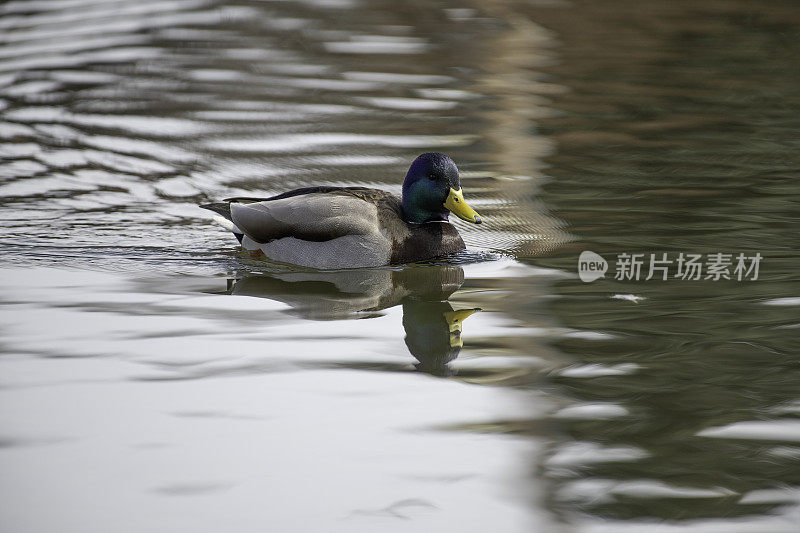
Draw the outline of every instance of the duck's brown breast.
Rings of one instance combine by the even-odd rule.
[[[393,239],[390,263],[397,264],[425,260],[439,256],[456,252],[465,249],[465,245],[455,226],[447,222],[431,222],[423,224],[413,224],[409,226],[408,234],[398,239]]]

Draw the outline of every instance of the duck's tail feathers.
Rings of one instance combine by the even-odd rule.
[[[213,211],[212,219],[224,228],[232,232],[241,244],[244,232],[232,222],[230,203],[224,202],[199,205],[199,207]]]
[[[231,219],[231,212],[230,203],[226,202],[219,202],[215,203],[211,203],[207,204],[199,205],[199,207],[205,209],[210,210],[220,215],[226,219],[230,221]]]

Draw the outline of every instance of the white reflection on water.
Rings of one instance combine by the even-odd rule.
[[[338,133],[327,133],[325,134],[300,134],[273,136],[261,139],[245,138],[218,139],[207,141],[205,145],[212,149],[237,152],[272,153],[293,153],[311,151],[324,147],[339,146],[377,146],[415,148],[423,149],[425,147],[438,148],[452,146],[461,146],[470,144],[475,138],[468,135],[434,136],[423,136],[377,135]]]
[[[761,421],[747,421],[739,422],[726,426],[705,429],[699,432],[698,436],[717,438],[755,440],[795,442],[800,442],[800,420],[776,420],[770,421],[765,420]]]
[[[195,287],[209,285],[209,279],[168,278],[141,280],[109,273],[31,269],[3,271],[0,287],[3,342],[0,363],[0,465],[4,473],[0,485],[4,500],[4,528],[14,531],[155,531],[165,527],[218,532],[220,521],[235,531],[300,531],[336,530],[359,531],[468,531],[496,526],[503,531],[524,531],[547,526],[547,514],[531,517],[529,497],[533,491],[518,466],[541,446],[534,440],[438,429],[531,415],[532,392],[435,379],[415,371],[404,341],[404,309],[391,302],[383,316],[366,320],[298,321],[286,314],[303,295],[293,288],[289,305],[266,297],[267,287],[249,288],[261,297],[198,293]],[[504,330],[490,319],[485,326],[479,312],[464,334],[467,358],[471,339]],[[386,372],[356,366],[362,363],[388,366]],[[544,416],[548,403],[538,398],[539,416]],[[309,275],[289,274],[289,282],[303,281]],[[337,290],[358,291],[341,281]],[[29,512],[33,501],[44,513]],[[353,306],[373,305],[361,299]]]

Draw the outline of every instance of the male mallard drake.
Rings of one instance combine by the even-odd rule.
[[[481,217],[464,201],[457,167],[449,157],[439,153],[425,153],[416,158],[410,167],[403,183],[402,198],[382,190],[362,187],[340,187],[326,186],[301,188],[267,198],[238,197],[200,206],[218,213],[217,221],[234,233],[244,248],[252,250],[260,249],[269,259],[315,268],[371,267],[424,260],[465,249],[465,245],[457,230],[447,219],[450,212],[469,222],[481,224]]]

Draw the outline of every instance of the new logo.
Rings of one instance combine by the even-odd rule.
[[[578,266],[578,272],[580,279],[584,282],[591,282],[604,276],[604,275],[608,269],[608,264],[604,258],[597,254],[591,251],[584,251],[579,255]]]

